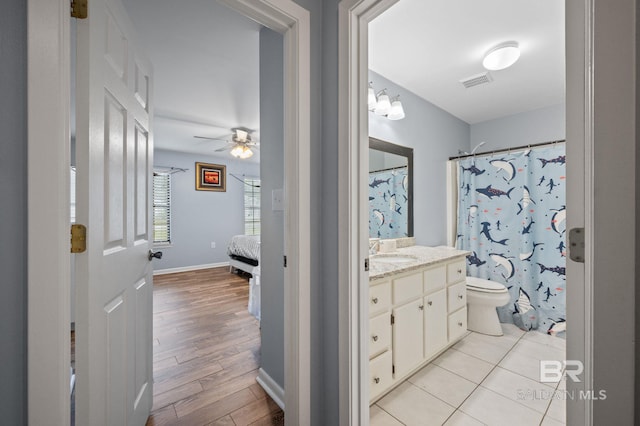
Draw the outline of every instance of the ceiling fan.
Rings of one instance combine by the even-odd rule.
[[[230,141],[225,139],[200,136],[194,136],[195,138],[211,140],[218,140],[227,142],[227,146],[215,150],[215,152],[222,152],[230,149],[230,153],[235,157],[243,159],[247,159],[253,155],[253,149],[258,149],[259,142],[253,140],[251,136],[252,130],[243,127],[231,128],[232,133]]]

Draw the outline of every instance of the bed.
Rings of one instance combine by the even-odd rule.
[[[229,258],[230,273],[235,269],[243,271],[252,275],[249,281],[250,289],[249,294],[248,311],[260,321],[260,236],[237,235],[232,237],[228,245],[227,250]]]

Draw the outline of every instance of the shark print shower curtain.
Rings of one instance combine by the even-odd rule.
[[[565,152],[564,143],[513,153],[505,153],[467,158],[459,161],[458,179],[459,185],[457,247],[473,252],[467,259],[467,275],[491,280],[505,284],[511,296],[511,302],[497,310],[501,322],[513,323],[525,330],[537,330],[545,333],[562,336],[565,329],[565,293],[566,285],[565,272],[566,238],[565,219]]]
[[[408,230],[408,167],[402,167],[386,170],[369,172],[369,234],[371,238],[381,238],[385,239],[406,237]]]

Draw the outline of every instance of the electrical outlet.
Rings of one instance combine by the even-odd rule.
[[[216,242],[211,242],[211,248],[214,249],[216,248]]]

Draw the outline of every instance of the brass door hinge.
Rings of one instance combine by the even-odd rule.
[[[81,253],[86,251],[86,226],[79,224],[72,224],[71,227],[71,253]]]
[[[88,0],[71,0],[71,17],[79,19],[86,19],[88,15]]]

